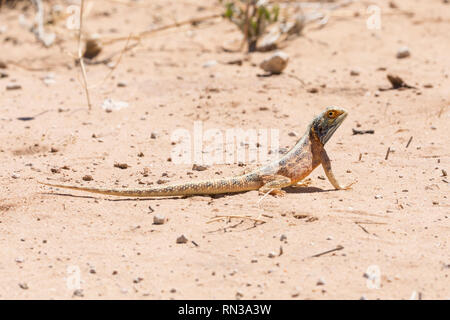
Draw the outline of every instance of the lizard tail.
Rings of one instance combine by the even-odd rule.
[[[236,177],[221,179],[182,183],[165,185],[144,189],[113,189],[99,188],[83,187],[68,185],[55,184],[43,182],[38,182],[44,185],[54,187],[107,195],[134,197],[162,197],[173,196],[196,195],[231,193],[255,190],[261,187],[262,183],[248,175]]]

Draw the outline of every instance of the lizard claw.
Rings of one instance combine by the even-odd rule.
[[[352,189],[352,185],[356,184],[358,181],[359,180],[356,180],[346,186],[341,189],[344,190],[348,190]]]

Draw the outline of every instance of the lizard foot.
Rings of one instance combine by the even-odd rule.
[[[307,178],[309,179],[306,179],[302,181],[295,184],[291,185],[291,187],[296,188],[306,187],[310,186],[312,182],[311,178]]]

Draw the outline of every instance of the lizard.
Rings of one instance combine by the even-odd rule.
[[[269,194],[277,196],[282,196],[287,192],[281,189],[291,186],[295,187],[317,167],[321,164],[328,179],[336,190],[350,189],[354,182],[344,187],[339,184],[334,175],[331,167],[331,163],[324,146],[349,114],[342,108],[332,106],[327,108],[312,120],[305,133],[297,142],[284,156],[250,172],[237,176],[209,180],[170,184],[141,189],[108,189],[56,184],[43,182],[39,183],[49,186],[106,195],[136,197],[158,197],[204,195],[223,194],[243,192],[257,189],[262,194]]]

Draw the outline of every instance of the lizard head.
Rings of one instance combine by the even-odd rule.
[[[332,106],[327,108],[312,121],[311,128],[311,132],[316,138],[320,140],[323,145],[328,141],[337,129],[342,123],[344,121],[348,114],[343,108]]]

